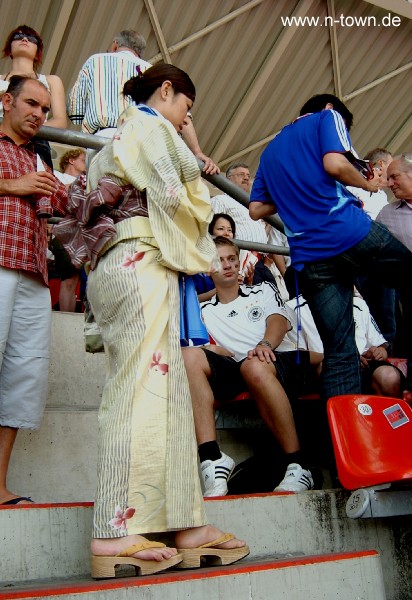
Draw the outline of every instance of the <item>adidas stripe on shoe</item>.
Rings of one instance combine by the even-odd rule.
[[[285,476],[279,485],[273,491],[287,491],[297,493],[304,491],[310,490],[314,488],[314,483],[311,472],[302,468],[298,463],[291,463],[287,468]]]
[[[222,452],[220,459],[214,461],[208,460],[202,462],[200,466],[201,470],[201,474],[204,486],[204,497],[213,497],[226,495],[228,492],[227,482],[235,466],[233,459]]]

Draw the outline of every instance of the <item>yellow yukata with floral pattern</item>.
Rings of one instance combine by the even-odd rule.
[[[172,531],[206,524],[197,466],[197,454],[190,394],[180,347],[178,271],[191,274],[208,270],[216,255],[215,245],[207,232],[211,209],[208,191],[202,182],[196,159],[180,138],[171,124],[162,117],[146,113],[132,106],[121,116],[115,136],[93,160],[89,172],[88,188],[94,189],[103,175],[108,175],[120,185],[132,184],[140,190],[145,190],[149,217],[132,217],[117,223],[115,236],[103,247],[96,267],[89,275],[88,296],[97,322],[102,332],[107,360],[107,376],[99,416],[98,487],[95,506],[93,538],[104,538],[141,533]]]

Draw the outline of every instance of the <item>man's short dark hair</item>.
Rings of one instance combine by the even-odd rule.
[[[9,84],[7,89],[6,91],[15,98],[17,98],[21,92],[22,89],[26,81],[27,81],[31,78],[25,76],[17,75],[13,75],[9,80]]]
[[[226,171],[226,176],[228,179],[234,169],[243,168],[249,169],[249,165],[248,165],[245,163],[234,163],[230,165]]]
[[[229,246],[233,248],[238,256],[240,252],[238,246],[230,239],[222,236],[218,236],[214,238],[214,242],[217,248],[218,247]]]
[[[300,111],[300,116],[311,113],[321,112],[327,104],[331,104],[334,110],[340,114],[344,120],[348,131],[351,129],[353,122],[353,115],[341,100],[335,95],[325,93],[313,96],[303,105]]]
[[[24,76],[18,75],[12,75],[9,80],[9,84],[6,92],[13,96],[15,99],[19,96],[24,86],[27,81],[36,81],[39,85],[43,86],[45,90],[49,91],[45,85],[40,81],[31,77]]]
[[[134,30],[124,30],[114,36],[114,39],[120,47],[124,47],[129,48],[135,52],[141,59],[146,47],[146,42],[145,38]]]

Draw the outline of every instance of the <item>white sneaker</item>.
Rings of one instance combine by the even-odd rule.
[[[285,476],[279,485],[273,491],[287,491],[297,493],[304,491],[310,490],[314,488],[314,483],[311,472],[308,470],[304,470],[298,463],[292,463],[288,465]]]
[[[200,465],[202,478],[204,485],[204,497],[213,497],[226,495],[228,492],[227,482],[235,466],[235,463],[232,458],[221,452],[221,458],[214,461],[209,460],[203,461]]]

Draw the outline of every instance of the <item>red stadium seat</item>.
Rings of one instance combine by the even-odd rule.
[[[327,407],[329,421],[334,448],[339,478],[345,488],[351,490],[387,483],[403,482],[412,484],[412,409],[405,401],[396,398],[362,395],[343,395],[330,398]]]

